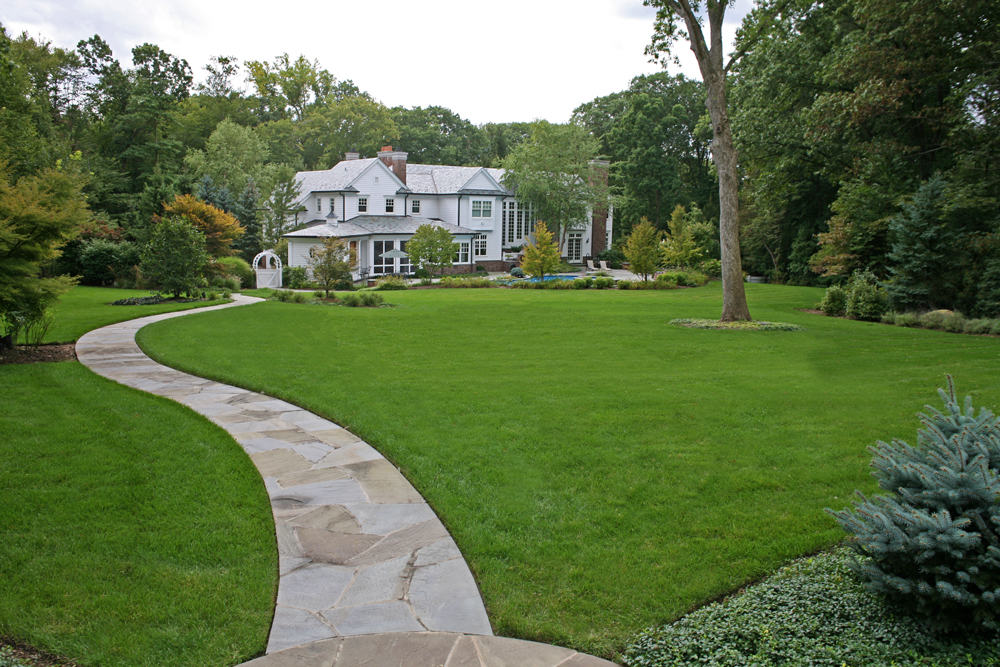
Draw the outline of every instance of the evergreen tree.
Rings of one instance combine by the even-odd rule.
[[[555,273],[561,263],[559,249],[555,242],[553,233],[548,230],[545,222],[538,221],[535,228],[533,241],[524,247],[524,255],[522,261],[522,269],[530,275],[541,279],[547,274]]]
[[[149,241],[143,249],[141,257],[141,269],[143,277],[149,281],[157,288],[178,297],[185,292],[189,294],[201,283],[208,260],[205,235],[180,216],[167,216],[159,221],[154,227]]]
[[[911,202],[904,206],[902,211],[892,218],[889,225],[892,247],[888,257],[891,279],[886,285],[892,305],[897,310],[922,310],[951,306],[954,300],[954,290],[948,273],[949,257],[954,251],[955,239],[946,216],[945,180],[939,175],[935,175],[920,186]]]
[[[881,487],[890,493],[869,499],[862,495],[855,509],[832,513],[842,527],[854,536],[854,547],[869,558],[857,566],[868,587],[924,615],[936,628],[967,630],[970,625],[1000,630],[1000,420],[990,410],[982,409],[975,415],[970,396],[960,407],[950,376],[947,390],[938,390],[946,406],[943,412],[930,407],[919,417],[925,428],[919,431],[915,448],[900,440],[879,443],[873,450],[873,473]]]
[[[639,223],[632,230],[623,247],[623,252],[630,265],[630,270],[634,273],[643,277],[643,281],[648,281],[649,276],[659,268],[662,262],[662,253],[660,244],[662,235],[647,218],[643,217]]]

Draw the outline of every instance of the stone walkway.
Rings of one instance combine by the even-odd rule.
[[[264,479],[274,513],[280,568],[277,602],[265,657],[248,662],[256,667],[299,666],[407,665],[478,666],[482,665],[593,666],[613,664],[565,649],[519,640],[494,638],[478,588],[458,548],[430,507],[391,463],[349,431],[299,407],[271,397],[173,370],[149,359],[135,343],[135,333],[146,324],[188,314],[254,303],[261,300],[236,294],[231,304],[150,316],[97,329],[79,338],[76,349],[79,360],[93,371],[125,385],[180,402],[227,430],[244,447]]]

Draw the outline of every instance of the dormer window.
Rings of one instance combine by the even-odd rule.
[[[394,198],[385,198],[385,212],[390,213],[394,212]]]
[[[367,197],[358,197],[358,209],[359,213],[367,212],[368,208],[368,201]]]

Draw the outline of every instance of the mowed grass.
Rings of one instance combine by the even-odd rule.
[[[277,582],[274,529],[266,491],[251,461],[225,432],[176,403],[131,390],[97,376],[76,362],[0,366],[0,434],[0,490],[0,634],[88,665],[231,665],[264,652]]]
[[[973,393],[977,405],[1000,407],[1000,340],[834,319],[802,312],[820,300],[818,289],[750,284],[749,299],[754,317],[803,325],[801,332],[709,331],[670,326],[672,317],[719,317],[721,297],[718,283],[704,288],[663,292],[511,290],[418,290],[388,293],[393,308],[371,309],[270,303],[160,322],[139,332],[143,348],[170,365],[285,398],[346,425],[389,457],[428,499],[454,536],[479,581],[495,632],[613,656],[637,630],[675,617],[766,573],[793,557],[829,545],[844,536],[823,508],[850,504],[854,489],[873,491],[867,447],[880,438],[914,438],[921,406],[939,403],[935,391],[953,373],[961,394]]]
[[[201,307],[223,303],[229,300],[204,301],[186,303],[170,302],[155,305],[135,306],[111,306],[112,302],[127,298],[148,296],[152,293],[148,290],[135,290],[112,288],[77,286],[62,295],[52,308],[53,324],[44,339],[44,343],[66,343],[74,341],[88,331],[106,325],[149,315]]]

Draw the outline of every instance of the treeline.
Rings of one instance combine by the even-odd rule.
[[[235,217],[245,231],[234,241],[234,250],[247,259],[278,241],[295,195],[293,176],[297,170],[330,168],[350,150],[373,156],[386,142],[405,147],[413,162],[496,165],[530,131],[527,123],[474,125],[444,107],[387,108],[349,80],[341,80],[314,61],[282,55],[269,62],[213,57],[198,85],[186,60],[147,43],[132,49],[132,67],[124,68],[103,39],[96,35],[67,51],[24,34],[12,38],[0,25],[0,159],[5,165],[5,179],[11,183],[57,165],[80,176],[92,219],[63,250],[59,269],[75,274],[86,273],[78,255],[93,241],[146,243],[156,221],[179,195],[191,194]]]

